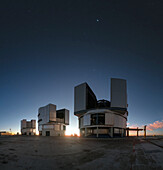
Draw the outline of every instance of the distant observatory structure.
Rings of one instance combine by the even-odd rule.
[[[38,125],[39,135],[46,136],[64,136],[65,134],[66,129],[66,125],[69,125],[69,110],[66,109],[56,110],[56,105],[52,104],[48,104],[47,106],[41,107],[39,108],[38,113]]]
[[[36,135],[36,120],[26,121],[28,120],[25,119],[21,120],[21,134],[24,135]]]
[[[95,95],[87,83],[83,83],[75,87],[74,92],[74,115],[78,116],[80,132],[80,136],[89,137],[113,137],[118,136],[122,137],[126,136],[126,125],[128,113],[127,108],[128,107],[127,100],[127,85],[126,80],[122,79],[111,78],[111,94],[110,92],[111,98],[110,96],[111,101],[105,100],[97,100],[96,96]]]

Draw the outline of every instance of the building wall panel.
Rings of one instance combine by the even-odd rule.
[[[126,119],[118,115],[114,115],[114,127],[125,128],[126,128]]]
[[[68,125],[69,125],[69,110],[66,110],[65,108],[65,124]]]
[[[114,123],[114,115],[111,113],[105,113],[105,124],[108,125],[112,125],[113,127]]]
[[[83,120],[83,124],[84,126],[89,125],[90,125],[90,114],[86,114],[88,115],[84,115]]]
[[[74,94],[75,92],[74,96],[75,100],[74,101],[74,112],[81,111],[81,110],[85,110],[86,108],[86,84],[84,83],[80,85],[75,87],[75,91]]]
[[[49,104],[48,107],[47,106],[48,110],[47,110],[47,113],[49,115],[49,121],[56,121],[56,105]],[[48,113],[49,113],[49,114]]]
[[[121,79],[117,79],[113,78],[111,80],[111,107],[114,107],[127,108],[127,87],[126,80]]]
[[[25,120],[21,120],[21,129],[26,128],[26,120],[24,119]]]

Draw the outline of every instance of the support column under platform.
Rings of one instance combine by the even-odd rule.
[[[110,130],[110,137],[113,137],[113,127],[111,127]]]
[[[121,129],[121,137],[123,137],[124,131],[124,129]]]
[[[85,138],[87,135],[87,128],[85,128]]]
[[[96,136],[98,139],[99,134],[98,129],[98,125],[97,128],[97,132]]]

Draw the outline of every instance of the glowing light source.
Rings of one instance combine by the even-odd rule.
[[[71,135],[75,136],[75,135],[79,136],[79,129],[77,128],[67,127],[65,134],[67,136],[73,136]]]

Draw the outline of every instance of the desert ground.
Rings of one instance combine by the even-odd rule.
[[[69,137],[53,137],[31,136],[0,136],[0,170],[19,170],[21,169],[26,170],[30,169],[37,170],[68,169],[88,169],[93,170],[97,169],[116,170],[148,170],[152,169],[155,170],[159,170],[163,169],[163,137],[147,137],[145,140],[143,137],[113,138],[115,139],[93,139],[89,138]]]

